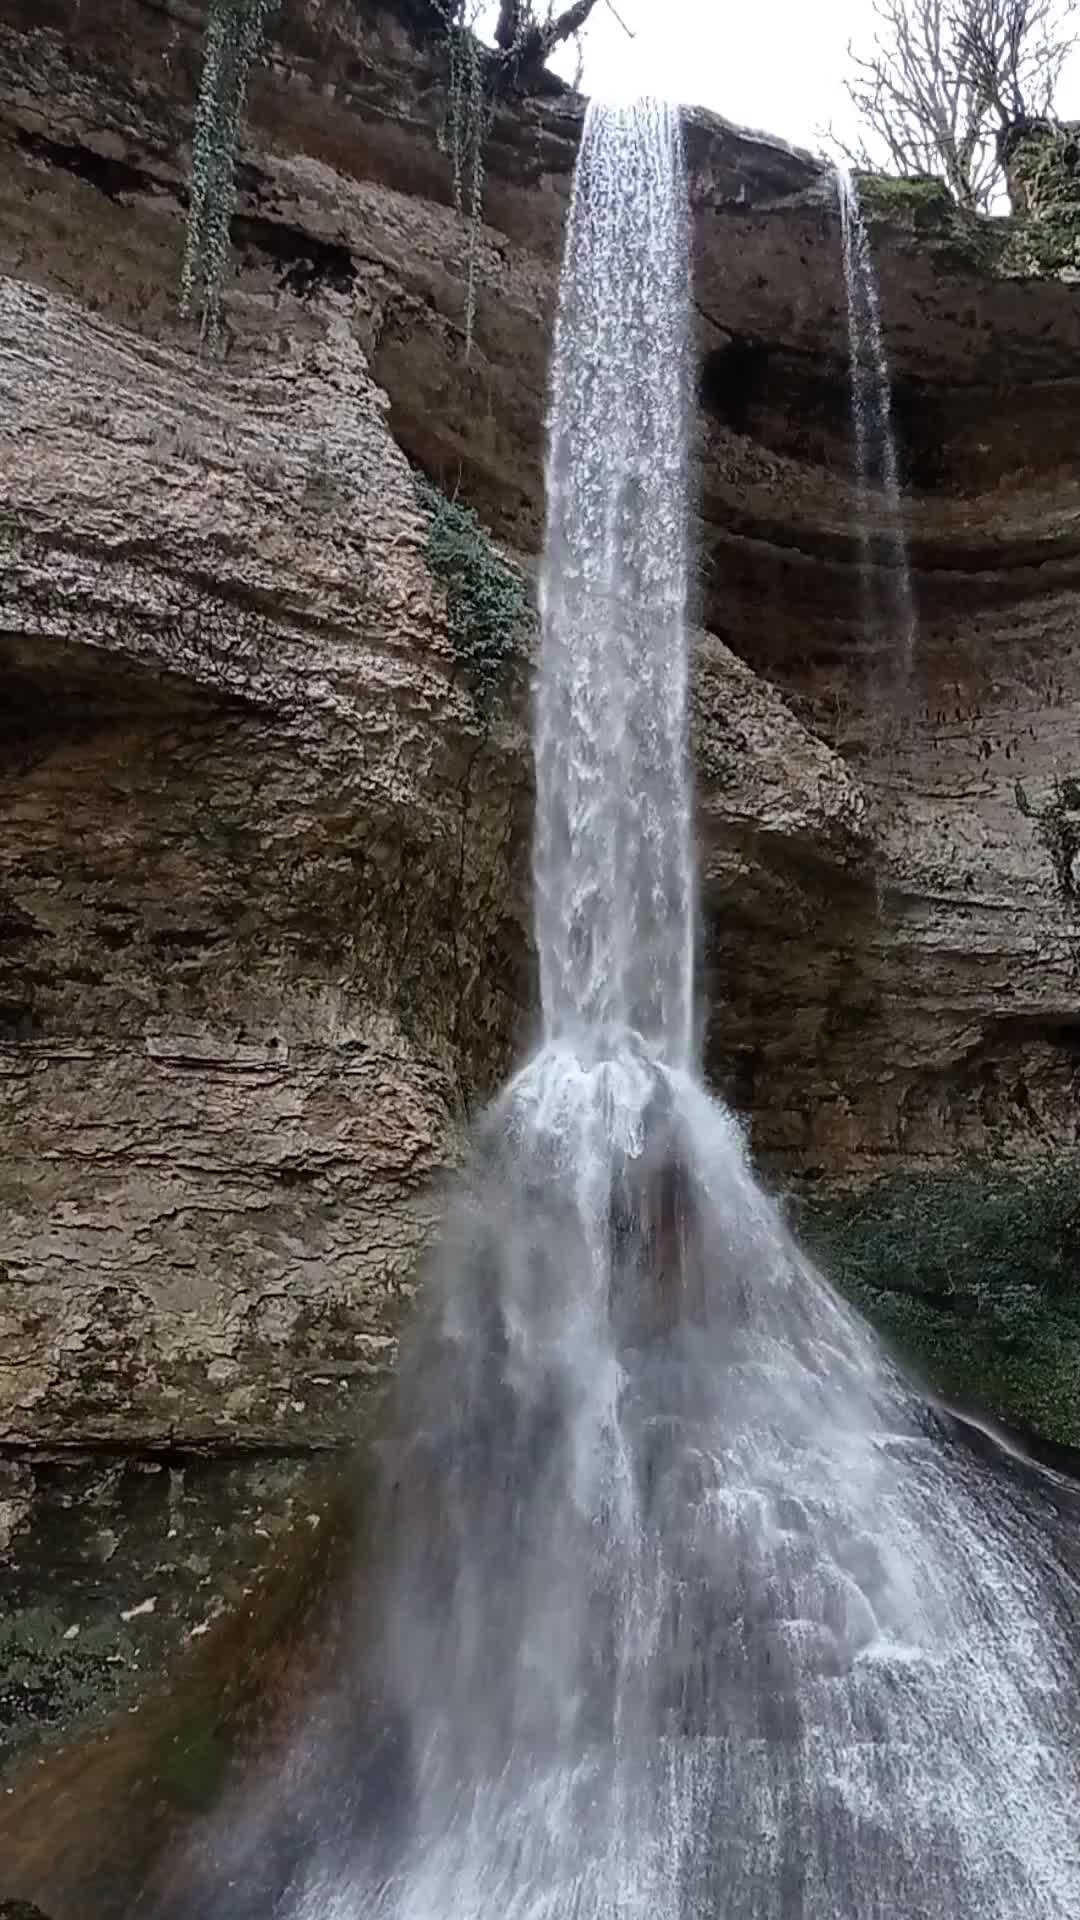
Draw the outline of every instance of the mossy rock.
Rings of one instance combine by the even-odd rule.
[[[944,1397],[972,1401],[1009,1423],[1067,1447],[1080,1447],[1080,1163],[1070,1158],[1023,1170],[981,1166],[949,1173],[890,1177],[859,1194],[807,1201],[800,1221],[803,1237],[829,1276],[897,1352]]]
[[[1009,241],[1003,264],[1004,270],[1016,276],[1080,278],[1080,130],[1073,124],[1035,121],[1013,128],[1003,142],[1002,150],[1012,201],[1018,212],[1010,225]]]
[[[933,175],[898,176],[860,172],[857,177],[860,205],[865,215],[881,215],[906,216],[915,224],[929,230],[948,228],[958,211],[955,200],[943,180]]]
[[[416,498],[428,518],[426,556],[431,572],[446,591],[448,633],[479,715],[486,716],[508,681],[514,662],[522,657],[529,626],[529,604],[522,575],[502,556],[472,510],[445,495],[423,475],[415,475]]]
[[[35,1756],[0,1797],[0,1867],[10,1891],[65,1913],[84,1911],[96,1920],[126,1920],[152,1910],[170,1882],[172,1855],[219,1805],[258,1753],[286,1754],[299,1700],[341,1671],[339,1641],[354,1634],[369,1546],[370,1460],[363,1445],[356,1456],[329,1469],[321,1498],[313,1494],[240,1605],[219,1617],[159,1687],[67,1743]]]
[[[906,232],[913,240],[921,241],[960,266],[981,271],[994,271],[1007,240],[1006,222],[985,217],[959,206],[943,179],[929,175],[897,176],[861,172],[856,178],[860,205],[867,224],[887,226]]]
[[[44,1728],[61,1728],[81,1719],[92,1719],[118,1706],[130,1693],[138,1668],[135,1645],[129,1632],[102,1625],[84,1630],[68,1626],[52,1609],[42,1606],[0,1611],[0,1729],[8,1750],[14,1753],[22,1738]]]

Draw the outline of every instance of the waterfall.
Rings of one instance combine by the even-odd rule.
[[[547,471],[547,524],[541,595],[543,645],[535,717],[536,772],[535,912],[545,1030],[551,1038],[631,1027],[680,1064],[689,1059],[693,956],[689,786],[686,769],[686,606],[688,582],[688,219],[677,115],[662,107],[594,108],[587,115],[569,215],[554,357]]]
[[[349,1665],[311,1708],[280,1778],[232,1809],[217,1842],[217,1883],[200,1880],[184,1912],[206,1920],[1028,1920],[1074,1920],[1080,1908],[1077,1580],[1060,1557],[1058,1491],[1017,1462],[982,1459],[903,1377],[801,1252],[755,1177],[737,1123],[701,1086],[690,1046],[692,879],[686,746],[687,224],[678,119],[649,104],[588,114],[570,215],[550,413],[542,658],[536,694],[536,905],[544,1040],[478,1124],[408,1341],[382,1446],[377,1592],[359,1601]]]
[[[892,410],[891,376],[882,333],[876,272],[854,180],[848,168],[838,164],[834,173],[840,214],[847,313],[852,431],[855,455],[861,603],[864,632],[871,641],[886,645],[901,700],[910,688],[916,628]],[[875,480],[881,489],[877,533],[873,526],[872,491]]]

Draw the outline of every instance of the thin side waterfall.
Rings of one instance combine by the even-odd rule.
[[[888,650],[887,659],[901,701],[909,690],[914,660],[916,623],[892,414],[891,376],[881,328],[876,270],[854,180],[848,168],[838,164],[834,175],[840,213],[847,309],[852,427],[855,456],[863,627],[869,639]],[[880,488],[876,511],[873,489]]]
[[[405,1349],[382,1451],[375,1592],[358,1593],[352,1642],[274,1779],[256,1779],[188,1868],[185,1920],[890,1920],[1075,1920],[1080,1908],[1079,1582],[1064,1562],[1058,1492],[1033,1469],[980,1454],[913,1389],[802,1254],[754,1177],[736,1121],[702,1088],[690,1047],[692,882],[686,716],[688,220],[677,115],[649,103],[622,112],[589,109],[570,214],[552,389],[537,749],[536,912],[546,1022],[543,1044],[481,1119]]]

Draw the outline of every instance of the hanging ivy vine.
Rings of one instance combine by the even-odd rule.
[[[202,74],[193,130],[191,176],[186,245],[181,280],[181,313],[199,317],[201,338],[213,352],[219,344],[223,290],[230,254],[230,228],[236,200],[235,173],[237,150],[250,70],[261,48],[266,23],[276,0],[208,0]]]
[[[467,267],[465,321],[465,358],[471,358],[475,326],[477,267],[484,189],[484,150],[499,98],[525,93],[536,83],[550,54],[561,42],[580,33],[597,0],[575,0],[557,15],[549,4],[543,17],[534,0],[500,0],[493,47],[485,46],[474,29],[482,10],[481,0],[431,0],[436,12],[443,21],[448,42],[448,89],[443,144],[451,159],[454,203],[467,228]]]
[[[494,117],[495,93],[489,82],[485,52],[471,25],[476,12],[475,0],[437,0],[446,25],[448,52],[448,94],[442,143],[451,160],[454,207],[466,225],[467,257],[465,325],[465,358],[471,359],[476,315],[476,272],[484,186],[484,146]]]
[[[1080,850],[1080,779],[1055,776],[1050,796],[1040,808],[1032,804],[1022,783],[1017,780],[1014,790],[1017,807],[1024,817],[1031,819],[1050,861],[1059,893],[1064,901],[1075,902],[1080,896],[1077,867]]]
[[[529,91],[555,46],[579,32],[597,0],[574,0],[560,13],[539,17],[534,0],[500,0],[494,47],[485,46],[473,29],[482,9],[481,0],[428,0],[446,35],[449,71],[443,143],[451,158],[454,202],[468,233],[465,329],[466,358],[471,358],[476,314],[477,263],[484,188],[484,149],[499,97]],[[219,343],[223,292],[230,254],[230,228],[235,205],[236,156],[250,70],[260,51],[267,21],[278,0],[208,0],[202,73],[194,123],[187,236],[181,281],[181,312],[199,317],[201,339],[213,350]]]

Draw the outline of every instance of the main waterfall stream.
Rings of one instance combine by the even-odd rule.
[[[694,903],[686,729],[688,547],[688,225],[678,115],[643,105],[589,110],[570,212],[553,372],[536,732],[536,930],[544,1021],[541,1047],[480,1121],[404,1357],[383,1453],[377,1594],[356,1625],[378,1710],[366,1728],[323,1706],[297,1739],[286,1777],[233,1812],[231,1890],[198,1898],[199,1919],[412,1920],[1075,1920],[1080,1908],[1076,1584],[1057,1559],[1039,1484],[983,1457],[906,1380],[803,1256],[752,1173],[737,1123],[698,1080],[692,1006]],[[258,1880],[271,1852],[277,1880]]]

